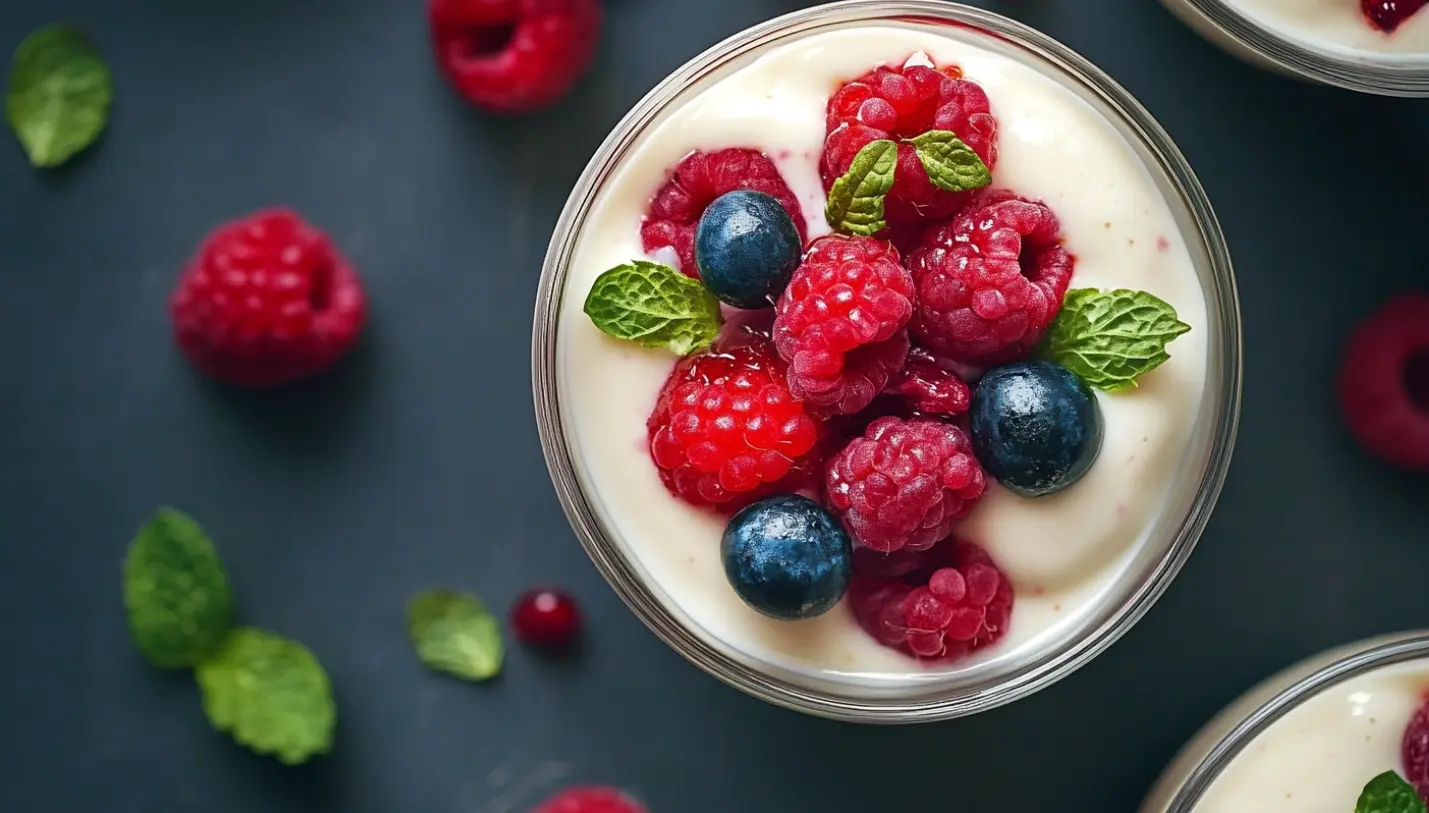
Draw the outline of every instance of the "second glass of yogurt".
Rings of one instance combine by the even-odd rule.
[[[533,369],[539,431],[554,484],[578,538],[610,584],[648,626],[694,664],[751,695],[807,713],[861,722],[918,722],[966,715],[1008,702],[1051,684],[1105,649],[1151,607],[1189,555],[1209,516],[1229,464],[1240,399],[1240,323],[1232,270],[1219,227],[1199,183],[1166,134],[1133,98],[1087,61],[1042,34],[989,12],[945,2],[853,0],[799,11],[733,36],[676,71],[627,114],[592,159],[565,206],[546,258],[535,314]],[[763,302],[716,273],[751,232],[798,267],[755,280],[775,286]],[[1054,469],[1022,466],[1010,449],[1029,439],[1078,458]],[[990,423],[977,416],[1016,412],[1034,401],[1071,424]],[[811,327],[837,310],[846,321],[821,339]],[[973,291],[971,268],[998,282]]]

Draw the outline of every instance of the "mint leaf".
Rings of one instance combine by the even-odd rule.
[[[884,198],[893,185],[897,161],[897,145],[891,140],[875,140],[864,146],[855,156],[848,171],[834,182],[830,190],[825,211],[826,220],[835,231],[862,236],[870,236],[886,228]]]
[[[1165,348],[1168,343],[1192,328],[1179,320],[1175,311],[1169,304],[1147,292],[1121,289],[1104,292],[1097,289],[1074,289],[1067,292],[1061,310],[1050,328],[1043,347],[1044,354],[1079,376],[1089,385],[1111,393],[1136,388],[1136,378],[1156,368],[1170,358]]]
[[[1425,802],[1419,795],[1414,787],[1392,770],[1379,774],[1367,783],[1357,801],[1354,813],[1428,813]]]
[[[598,328],[609,335],[648,347],[665,347],[680,355],[709,346],[718,334],[722,319],[718,300],[698,281],[664,265],[638,260],[607,270],[597,278],[584,304],[584,311]]]
[[[475,597],[449,590],[430,590],[419,593],[410,600],[407,609],[410,636],[420,658],[429,668],[471,681],[487,680],[498,674],[501,668],[504,651],[499,622]]]
[[[991,172],[981,158],[964,142],[951,131],[941,130],[931,130],[909,140],[933,185],[942,190],[953,192],[969,191],[989,185],[992,180]]]
[[[214,729],[230,733],[235,740],[259,754],[272,755],[285,764],[296,765],[331,749],[336,712],[328,676],[311,652],[302,645],[269,632],[251,628],[235,628],[216,653],[196,666],[196,678],[201,690],[204,711]]]
[[[20,45],[13,58],[6,104],[7,118],[34,167],[53,167],[62,164],[95,141],[105,127],[112,96],[112,83],[109,69],[89,38],[73,26],[57,24],[38,29]]]
[[[123,565],[123,599],[132,636],[138,648],[155,665],[166,668],[192,667],[218,647],[232,627],[233,597],[223,566],[209,538],[195,521],[177,510],[161,508],[138,532],[130,546]]]

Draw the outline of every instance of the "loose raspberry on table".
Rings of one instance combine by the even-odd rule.
[[[1384,461],[1412,471],[1429,471],[1429,294],[1415,292],[1398,295],[1359,324],[1352,333],[1343,353],[1336,380],[1339,404],[1349,432],[1365,450]]]
[[[790,391],[821,411],[846,414],[864,409],[887,384],[891,375],[903,366],[909,347],[904,327],[912,317],[914,288],[910,273],[900,265],[896,250],[888,243],[870,238],[832,235],[815,241],[776,305],[773,338],[779,353],[789,364]]]
[[[706,208],[718,197],[735,190],[752,190],[770,195],[787,209],[798,231],[801,242],[807,240],[806,224],[798,201],[771,160],[755,149],[730,148],[708,153],[696,151],[682,159],[652,200],[641,228],[642,247],[649,254],[666,247],[675,251],[680,261],[680,270],[688,276],[698,278],[699,274],[694,257],[694,237],[698,223]]]
[[[917,286],[918,308],[910,327],[917,340],[964,363],[989,364],[1012,360],[1031,351],[1058,313],[1073,272],[1074,260],[1061,244],[1057,216],[1044,204],[1024,199],[1006,190],[987,190],[974,197],[969,208],[948,223],[929,229],[907,260]]]
[[[986,490],[986,479],[963,430],[950,424],[926,418],[905,419],[889,416],[871,422],[861,438],[856,438],[829,461],[826,478],[827,500],[834,511],[840,515],[857,544],[878,552],[917,551],[929,548],[949,534],[955,521],[966,514]]]
[[[858,151],[874,140],[889,139],[899,142],[894,184],[885,198],[885,218],[891,226],[953,216],[962,207],[970,193],[940,190],[930,181],[912,145],[903,141],[934,129],[952,131],[976,153],[991,170],[997,159],[997,121],[991,113],[989,98],[979,85],[962,77],[962,71],[953,65],[939,69],[918,65],[906,67],[880,67],[844,85],[829,100],[826,116],[826,137],[820,169],[826,191],[847,171]]]
[[[785,366],[767,341],[749,340],[731,347],[721,347],[680,360],[670,375],[647,422],[651,455],[667,488],[678,497],[696,505],[733,511],[777,490],[797,490],[798,485],[789,486],[817,464],[806,459],[818,449],[819,425],[790,392],[785,379]]]
[[[922,347],[912,347],[904,366],[890,381],[882,394],[902,398],[911,410],[922,414],[954,417],[967,413],[971,402],[972,390],[965,380],[955,372],[941,366],[935,356]]]
[[[888,574],[869,561],[881,555],[870,552],[855,558],[855,576],[849,591],[851,607],[860,626],[883,645],[899,649],[919,659],[947,661],[960,658],[1000,640],[1009,629],[1014,599],[1013,586],[982,548],[950,538],[921,554],[894,553],[886,557],[898,563],[898,570]]]
[[[564,790],[543,801],[532,813],[647,813],[646,809],[641,803],[617,788],[597,786],[579,786]]]
[[[506,114],[528,113],[550,107],[564,97],[587,70],[595,56],[603,14],[601,0],[430,0],[428,8],[429,27],[438,64],[452,85],[469,101],[491,113]]]
[[[1429,802],[1429,697],[1426,697],[1412,717],[1403,735],[1401,747],[1401,755],[1405,779],[1415,786],[1421,797]]]
[[[353,348],[363,327],[366,311],[365,296],[348,261],[339,254],[327,236],[290,211],[274,208],[222,225],[208,237],[183,272],[169,303],[177,347],[196,368],[222,382],[241,387],[274,387],[324,371]]]

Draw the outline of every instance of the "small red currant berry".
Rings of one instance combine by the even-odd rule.
[[[511,622],[517,637],[529,645],[552,648],[564,648],[574,643],[579,634],[581,624],[580,613],[573,599],[564,592],[549,588],[536,588],[523,593],[514,603],[511,614]]]

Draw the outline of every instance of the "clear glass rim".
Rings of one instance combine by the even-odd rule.
[[[1185,4],[1225,35],[1286,71],[1326,84],[1354,91],[1378,95],[1406,97],[1429,97],[1429,54],[1421,59],[1403,59],[1399,65],[1388,59],[1382,61],[1312,49],[1250,19],[1221,0],[1162,0],[1164,2]]]
[[[1207,522],[1226,475],[1236,435],[1241,394],[1241,323],[1232,267],[1221,229],[1200,183],[1165,131],[1126,91],[1084,58],[1042,33],[994,13],[941,0],[846,0],[790,13],[731,36],[677,69],[636,104],[604,141],[577,182],[558,221],[544,262],[535,309],[532,350],[533,392],[542,449],[558,498],[579,540],[602,575],[642,622],[684,658],[727,684],[773,704],[817,716],[867,723],[914,723],[958,717],[990,709],[1038,691],[1074,671],[1110,646],[1151,608],[1189,557]],[[1220,365],[1223,384],[1218,399],[1207,401],[1213,434],[1204,472],[1186,516],[1166,550],[1137,588],[1081,638],[991,684],[951,693],[910,698],[886,696],[852,698],[811,689],[779,676],[758,672],[710,644],[679,622],[644,583],[616,544],[605,537],[595,510],[580,485],[564,430],[558,394],[557,333],[566,276],[581,225],[604,180],[618,165],[627,150],[681,90],[738,55],[768,42],[832,25],[899,19],[966,26],[1017,43],[1082,85],[1119,116],[1159,166],[1198,230],[1185,236],[1209,257],[1211,278],[1205,293],[1219,314],[1219,358],[1207,362]]]
[[[1376,638],[1364,648],[1341,657],[1291,684],[1257,707],[1243,718],[1211,748],[1187,775],[1165,809],[1166,813],[1191,813],[1209,788],[1231,761],[1272,725],[1316,695],[1339,684],[1381,668],[1429,657],[1429,631],[1417,631]]]

